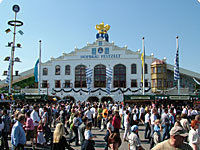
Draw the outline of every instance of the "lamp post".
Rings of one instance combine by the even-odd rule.
[[[11,54],[10,65],[11,63],[10,68],[10,74],[9,87],[9,91],[10,95],[12,93],[11,88],[12,90],[13,75],[14,58],[15,44],[16,28],[17,27],[22,26],[23,24],[23,22],[18,20],[16,20],[17,14],[19,12],[20,8],[18,5],[14,5],[13,8],[14,13],[15,11],[15,19],[10,21],[8,21],[8,25],[12,26],[14,27],[13,38],[12,46],[10,47],[12,47],[11,52]],[[20,47],[22,46],[16,45]]]

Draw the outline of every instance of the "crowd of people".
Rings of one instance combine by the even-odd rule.
[[[31,104],[19,103],[15,105],[10,105],[10,109],[2,109],[0,112],[0,140],[1,142],[0,149],[9,149],[8,137],[11,137],[11,148],[14,150],[21,150],[27,145],[27,141],[30,141],[33,150],[39,146],[43,147],[48,146],[53,150],[66,150],[64,149],[74,150],[70,144],[74,142],[75,146],[80,146],[82,150],[95,150],[95,139],[96,137],[92,129],[97,129],[101,132],[105,133],[104,139],[104,149],[107,150],[109,149],[116,150],[120,149],[122,142],[126,142],[129,146],[129,150],[141,150],[145,149],[141,142],[140,137],[141,135],[139,127],[144,126],[145,130],[144,133],[144,137],[149,144],[151,149],[155,150],[176,149],[185,149],[189,150],[192,149],[196,150],[200,149],[200,117],[198,109],[187,106],[162,105],[150,104],[142,105],[117,103],[103,102],[102,103],[96,102],[79,102],[75,103],[69,102],[60,102],[62,103],[46,104]],[[120,133],[124,135],[120,137]]]

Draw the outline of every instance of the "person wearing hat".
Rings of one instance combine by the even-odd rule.
[[[158,144],[154,147],[153,146],[152,150],[175,150],[173,149],[180,150],[192,150],[192,148],[189,144],[185,143],[184,144],[184,140],[188,135],[188,134],[182,127],[178,126],[174,126],[171,130],[170,133],[170,137],[169,139],[162,142]]]
[[[197,120],[192,120],[191,123],[191,130],[189,132],[189,139],[188,137],[189,141],[189,145],[195,150],[199,150],[200,148],[200,137],[198,133],[199,123]]]
[[[127,137],[129,144],[129,150],[142,150],[145,149],[141,146],[141,142],[138,136],[138,126],[137,125],[133,125],[131,128],[131,134]]]

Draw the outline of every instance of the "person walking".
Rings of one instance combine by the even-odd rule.
[[[189,139],[189,144],[193,149],[194,150],[200,150],[200,137],[198,133],[199,123],[197,120],[192,120],[191,123],[191,130],[189,132],[189,136],[188,141]]]
[[[4,128],[2,132],[2,144],[3,148],[8,149],[9,149],[8,142],[8,135],[10,131],[11,121],[11,120],[8,114],[6,109],[4,109],[3,112],[2,120],[4,123]]]
[[[126,139],[128,134],[130,133],[130,121],[129,110],[126,110],[126,115],[124,117],[124,125],[125,129],[123,137],[123,141],[127,141],[127,139]]]
[[[114,131],[117,133],[119,133],[119,129],[121,128],[121,119],[119,115],[119,111],[115,111],[115,114],[113,118],[112,124],[114,128]]]
[[[150,125],[150,115],[149,110],[147,110],[145,116],[145,123],[144,121],[145,129],[145,134],[144,135],[145,139],[149,139],[150,137],[151,130]]]
[[[34,136],[34,126],[33,121],[30,117],[30,111],[28,111],[25,116],[26,118],[25,128],[26,136],[27,141],[30,140],[33,148],[34,150],[34,144],[33,140]]]
[[[112,120],[113,120],[111,115],[108,119],[107,127],[107,131],[105,136],[104,139],[106,143],[104,150],[108,150],[108,145],[109,147],[108,142],[109,136],[114,132],[114,128],[112,124]]]
[[[166,136],[168,140],[170,136],[169,133],[169,128],[170,122],[168,114],[168,110],[169,109],[165,108],[164,112],[161,117],[161,123],[163,130],[163,132],[162,141],[166,140],[165,139]]]
[[[67,142],[66,138],[64,136],[64,125],[62,123],[58,123],[56,126],[53,136],[53,143],[52,150],[65,150],[66,147],[68,150],[74,150],[74,149],[70,147],[70,146]]]
[[[86,129],[84,133],[85,139],[84,144],[82,146],[81,150],[95,150],[94,145],[95,144],[93,140],[93,138],[95,138],[97,137],[93,135],[91,131],[92,127],[92,122],[88,122],[86,126]]]
[[[24,150],[24,146],[26,142],[25,130],[24,132],[23,127],[24,122],[25,124],[25,116],[22,114],[21,113],[18,117],[18,119],[12,128],[11,134],[11,138],[12,150]]]
[[[38,111],[39,109],[37,105],[34,105],[33,107],[33,111],[31,113],[30,117],[33,121],[34,127],[34,134],[35,142],[37,145],[37,129],[39,124],[40,118],[38,114]]]
[[[133,125],[131,128],[131,133],[128,137],[129,146],[129,150],[143,150],[145,149],[141,146],[141,142],[138,136],[138,126],[137,125]]]

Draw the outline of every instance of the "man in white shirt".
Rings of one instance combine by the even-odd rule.
[[[130,131],[130,125],[129,112],[130,111],[126,110],[126,114],[124,116],[124,124],[125,130],[123,138],[124,141],[126,141],[126,138]]]
[[[87,110],[84,115],[88,118],[88,122],[92,122],[92,116],[93,114],[91,110],[90,111],[90,107],[88,108],[87,109]]]
[[[122,121],[122,129],[124,129],[124,118],[123,119],[124,116],[124,111],[122,105],[120,105],[119,108],[119,112],[120,118],[123,118]]]
[[[33,111],[32,111],[30,116],[33,121],[34,127],[34,135],[36,143],[37,143],[37,128],[39,124],[40,118],[37,111],[38,111],[38,106],[34,105],[34,107]]]
[[[145,134],[144,135],[145,139],[149,139],[150,137],[151,130],[150,125],[150,114],[148,109],[145,115],[145,123],[144,121],[145,129]]]
[[[145,110],[143,106],[141,106],[139,112],[139,118],[141,121],[143,125],[144,123],[144,118]]]
[[[161,117],[161,123],[163,128],[163,132],[162,141],[166,140],[165,139],[166,136],[168,140],[170,136],[169,133],[169,119],[168,112],[168,108],[165,108],[164,112]]]
[[[182,114],[187,114],[187,110],[186,107],[182,106]]]

